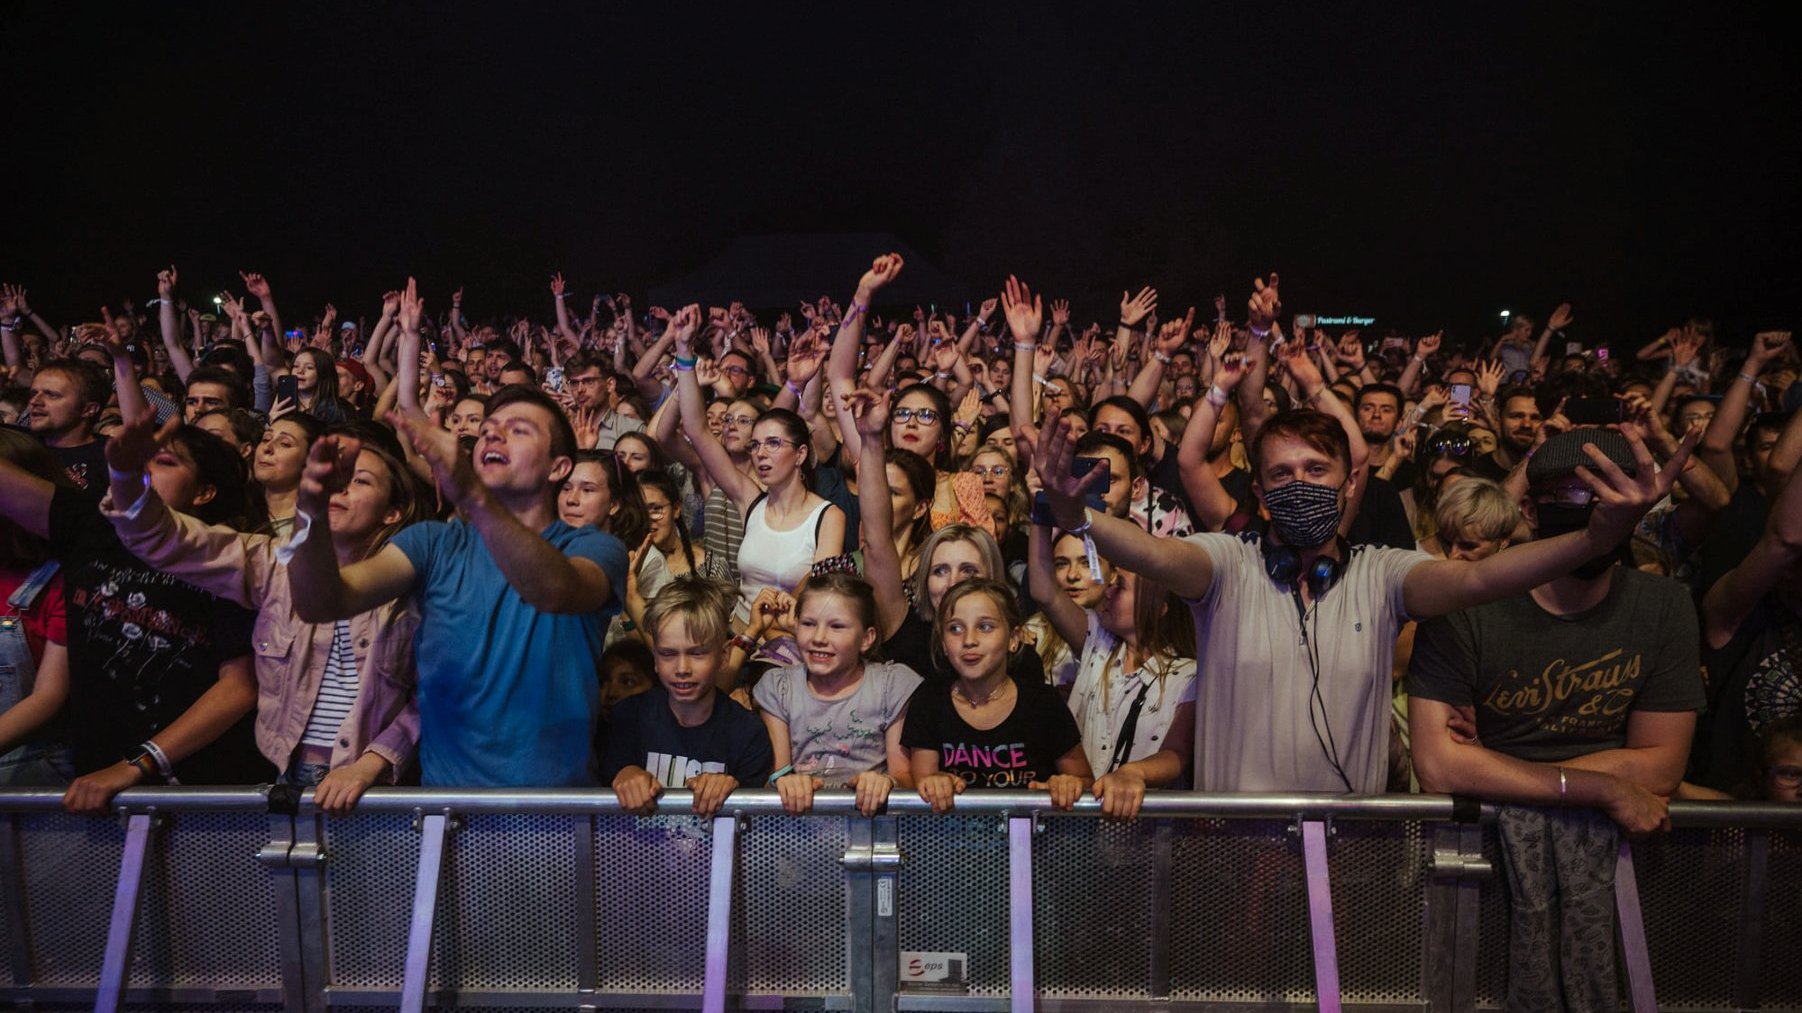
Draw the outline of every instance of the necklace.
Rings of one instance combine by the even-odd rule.
[[[972,696],[965,684],[960,682],[956,688],[968,707],[975,709],[986,705],[999,699],[1008,691],[1012,684],[1012,679],[1005,679],[999,686],[979,700]]]

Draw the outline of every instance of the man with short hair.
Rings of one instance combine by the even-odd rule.
[[[574,528],[558,520],[555,495],[574,467],[575,434],[556,402],[536,389],[517,385],[500,390],[491,401],[472,454],[461,452],[458,438],[413,410],[391,416],[431,470],[439,490],[458,510],[458,520],[412,524],[372,557],[340,568],[328,538],[311,537],[313,527],[324,523],[331,496],[348,485],[359,446],[354,439],[328,435],[314,442],[302,479],[295,530],[288,544],[297,611],[307,623],[347,618],[403,594],[416,593],[423,613],[417,643],[422,782],[435,786],[552,786],[593,784],[589,754],[599,703],[598,667],[604,629],[620,608],[628,553],[619,540],[592,527]]]
[[[213,410],[244,408],[248,399],[240,379],[230,371],[220,366],[201,366],[194,369],[188,376],[184,398],[184,421],[191,424],[201,415]]]
[[[90,364],[78,359],[57,359],[42,365],[33,378],[25,417],[29,429],[41,439],[63,466],[75,488],[89,501],[97,502],[105,492],[105,462],[103,445],[94,432],[95,423],[110,398],[105,377]]]
[[[1626,543],[1528,590],[1423,622],[1415,638],[1408,676],[1410,740],[1421,788],[1505,803],[1497,822],[1513,907],[1508,1009],[1619,1010],[1616,976],[1607,964],[1614,953],[1614,877],[1619,830],[1640,835],[1668,825],[1666,800],[1682,781],[1697,715],[1706,701],[1700,673],[1698,624],[1688,593],[1677,581],[1635,569]],[[1580,471],[1599,464],[1585,449],[1598,449],[1611,467],[1629,476],[1652,465],[1617,431],[1583,428],[1546,440],[1528,465],[1529,495],[1521,504],[1541,541],[1588,528],[1598,500]]]
[[[599,436],[595,449],[612,450],[621,436],[629,432],[641,432],[646,428],[643,421],[620,414],[617,409],[625,394],[620,390],[621,378],[598,359],[581,352],[566,363],[565,390],[573,394],[575,407],[596,414]]]

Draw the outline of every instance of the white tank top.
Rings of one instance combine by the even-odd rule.
[[[817,549],[817,535],[822,513],[831,503],[823,501],[799,524],[787,531],[775,531],[766,522],[768,501],[766,497],[755,504],[747,518],[737,558],[741,584],[742,602],[748,606],[765,587],[773,586],[786,593],[792,593],[810,572]]]

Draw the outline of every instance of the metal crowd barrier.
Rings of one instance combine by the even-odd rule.
[[[786,816],[773,792],[741,792],[712,820],[686,815],[687,795],[671,792],[657,817],[622,815],[610,795],[575,791],[370,791],[352,816],[332,817],[261,790],[143,789],[120,795],[116,819],[67,816],[54,792],[0,792],[0,1004],[22,1009],[271,1011],[780,1009],[880,1011],[1169,1009],[1459,1011],[1499,1008],[1506,994],[1507,906],[1488,811],[1436,796],[1213,795],[1154,792],[1136,822],[1104,821],[1091,800],[1069,814],[1050,811],[1042,793],[964,794],[953,815],[935,816],[912,794],[896,793],[885,816],[859,817],[848,793],[823,793],[809,817]],[[1617,893],[1624,987],[1634,1011],[1802,1008],[1802,807],[1715,803],[1673,804],[1674,832],[1621,849]]]

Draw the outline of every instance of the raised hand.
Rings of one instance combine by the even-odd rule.
[[[564,296],[566,288],[566,283],[561,273],[555,273],[550,280],[550,290],[554,296]]]
[[[128,421],[105,442],[104,453],[110,470],[123,474],[141,474],[161,447],[183,423],[179,414],[159,429],[155,424],[155,410],[147,409],[138,418]]]
[[[1628,427],[1621,431],[1632,449],[1637,473],[1631,477],[1593,445],[1585,445],[1584,451],[1595,464],[1595,468],[1579,465],[1574,472],[1596,495],[1588,529],[1600,544],[1611,547],[1619,544],[1628,537],[1641,517],[1667,494],[1686,463],[1700,437],[1700,431],[1694,430],[1685,435],[1663,470],[1656,469],[1654,458],[1637,431]]]
[[[992,297],[982,301],[979,307],[978,315],[985,324],[989,321],[993,319],[993,315],[999,304],[999,299]]]
[[[571,417],[571,425],[576,437],[577,446],[581,449],[594,449],[599,443],[601,432],[599,415],[594,409],[583,408],[577,410]]]
[[[1014,341],[1023,344],[1036,344],[1043,322],[1042,298],[1032,293],[1027,285],[1010,275],[1004,289],[1002,304]]]
[[[1188,340],[1188,317],[1167,322],[1160,327],[1155,342],[1155,350],[1167,357],[1183,349]]]
[[[1756,334],[1747,358],[1748,367],[1756,366],[1761,368],[1782,354],[1789,346],[1791,339],[1791,331],[1768,331]],[[1747,371],[1755,376],[1758,371],[1749,367]]]
[[[463,452],[458,438],[448,430],[438,427],[419,410],[388,412],[387,420],[429,466],[435,483],[449,500],[458,505],[466,503],[480,488],[474,469],[471,454]]]
[[[878,257],[874,260],[870,269],[864,273],[859,282],[858,289],[860,295],[869,296],[891,283],[900,273],[904,265],[903,259],[899,253],[889,253]]]
[[[1212,384],[1227,394],[1232,394],[1248,374],[1248,363],[1242,355],[1227,355],[1220,359],[1214,373]]]
[[[307,504],[322,511],[332,496],[348,488],[353,478],[361,446],[358,438],[342,435],[325,435],[315,440],[309,451],[299,485],[299,497],[304,510]],[[321,517],[325,516],[308,508],[310,516]]]
[[[1277,353],[1277,361],[1291,376],[1305,395],[1311,394],[1324,384],[1324,380],[1304,341],[1292,340],[1282,344]]]
[[[1070,321],[1070,312],[1068,299],[1055,299],[1052,303],[1052,324],[1059,327],[1067,327]]]
[[[771,334],[767,329],[760,327],[752,327],[751,332],[751,343],[754,351],[761,357],[771,356]]]
[[[166,300],[172,298],[175,285],[177,284],[178,274],[176,267],[172,264],[167,270],[159,271],[157,277],[157,285],[159,298]]]
[[[684,358],[689,358],[692,340],[700,325],[700,309],[698,304],[689,304],[670,316],[668,326],[677,354]]]
[[[1254,291],[1248,302],[1249,322],[1255,333],[1265,333],[1280,314],[1281,306],[1278,290],[1279,279],[1276,272],[1272,272],[1267,283],[1261,279],[1254,279]]]
[[[1480,363],[1477,371],[1478,389],[1486,398],[1494,398],[1507,372],[1507,366],[1500,360],[1491,360]]]
[[[266,279],[261,274],[253,272],[239,272],[249,294],[256,296],[261,300],[267,300],[271,294],[270,286]]]
[[[464,297],[465,287],[460,285],[452,294],[452,308],[459,308]]]
[[[888,422],[890,399],[890,393],[869,388],[860,388],[842,396],[844,411],[849,413],[857,431],[864,440],[874,440],[881,443]]]
[[[1573,319],[1571,304],[1567,302],[1562,302],[1554,309],[1548,318],[1546,324],[1547,328],[1554,331],[1561,331],[1570,325]]]
[[[1079,479],[1070,475],[1075,445],[1069,419],[1059,418],[1043,427],[1033,448],[1032,465],[1049,500],[1053,517],[1064,531],[1082,527],[1086,510],[1084,498],[1101,477],[1101,469],[1092,469]]]
[[[8,284],[0,287],[0,294],[17,314],[26,315],[31,313],[27,300],[27,291],[24,287]]]
[[[391,290],[383,295],[381,315],[384,319],[392,319],[398,311],[401,298],[401,293]]]
[[[1416,343],[1414,355],[1419,358],[1424,359],[1436,353],[1440,350],[1443,340],[1443,332],[1439,331],[1421,338]]]
[[[1216,311],[1216,320],[1220,323],[1227,323],[1226,316],[1227,298],[1223,293],[1217,295],[1214,300],[1214,304]]]
[[[1215,326],[1208,347],[1209,354],[1216,363],[1222,362],[1230,349],[1232,338],[1232,329],[1230,323],[1222,319]]]
[[[1672,352],[1672,363],[1678,367],[1691,367],[1697,360],[1705,340],[1702,335],[1688,329],[1679,330],[1674,328],[1668,334]]]
[[[1146,286],[1136,295],[1123,291],[1119,309],[1121,322],[1130,327],[1135,327],[1156,309],[1158,294],[1155,289]]]

